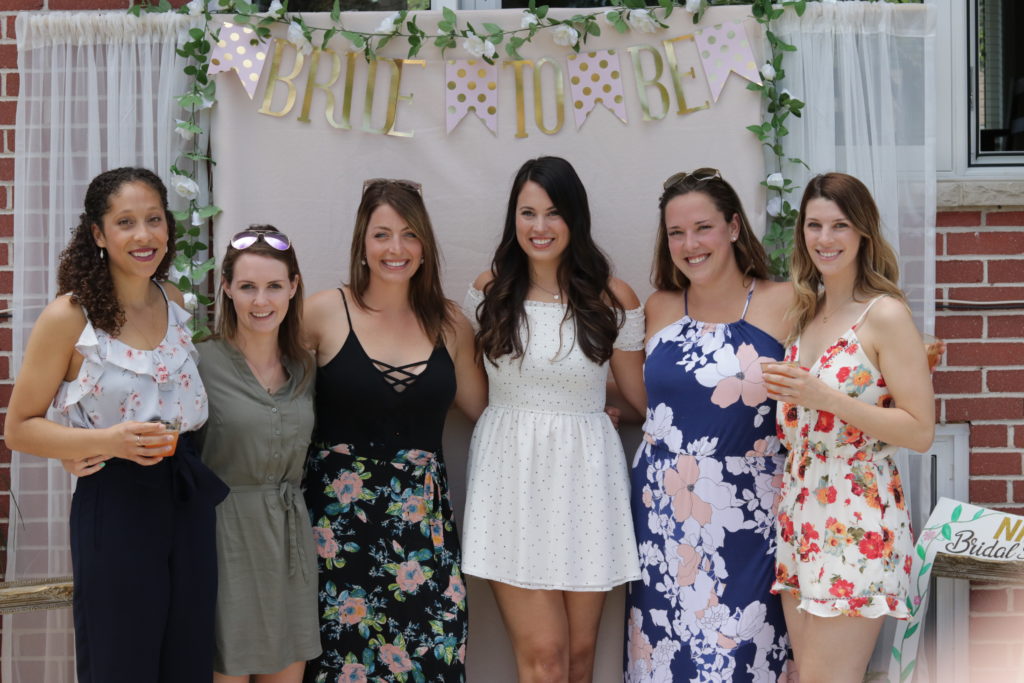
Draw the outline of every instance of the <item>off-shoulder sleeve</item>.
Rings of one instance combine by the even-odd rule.
[[[477,309],[484,299],[484,293],[472,286],[470,286],[464,299],[462,308],[465,315],[469,320],[473,329],[474,333],[479,332],[479,323],[477,317]]]
[[[629,351],[640,351],[644,349],[645,319],[642,307],[625,310],[625,320],[616,338],[613,348],[618,350]]]

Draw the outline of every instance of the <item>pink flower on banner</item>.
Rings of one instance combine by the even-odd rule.
[[[208,72],[210,76],[224,71],[235,70],[249,98],[253,97],[266,61],[266,47],[261,44],[253,46],[250,41],[256,37],[253,28],[246,26],[239,26],[225,21],[220,28],[219,39],[212,52]]]
[[[624,91],[621,76],[621,67],[618,53],[613,49],[568,55],[568,71],[570,79],[570,93],[576,126],[578,130],[598,103],[603,104],[624,123],[628,123],[625,105]]]
[[[695,40],[713,101],[717,102],[729,74],[734,72],[750,81],[758,84],[762,82],[745,30],[741,22],[730,22],[707,27],[695,33]]]
[[[473,111],[493,134],[497,135],[497,106],[498,100],[497,87],[498,73],[496,64],[488,64],[482,60],[471,60],[460,59],[445,61],[445,96],[446,132],[450,134],[469,111]]]

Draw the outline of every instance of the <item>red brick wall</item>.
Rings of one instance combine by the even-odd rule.
[[[938,212],[936,262],[936,334],[948,342],[948,352],[935,377],[939,421],[970,423],[970,502],[1024,515],[1024,354],[1024,249],[1024,211],[998,207]],[[974,584],[971,593],[970,650],[972,681],[1015,681],[1024,663],[1021,646],[1024,638],[1024,590]],[[952,310],[941,303],[958,301],[983,303],[1018,302],[1017,310],[1006,306],[986,310]]]

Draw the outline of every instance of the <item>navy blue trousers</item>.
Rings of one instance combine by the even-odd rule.
[[[85,683],[206,683],[212,679],[214,636],[213,627],[217,585],[215,506],[227,495],[228,487],[200,462],[188,434],[182,435],[175,455],[150,468],[121,459],[111,459],[99,473],[79,479],[70,510],[70,533],[74,581],[73,603],[78,682]]]

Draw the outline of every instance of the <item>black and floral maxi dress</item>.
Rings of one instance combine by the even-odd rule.
[[[449,499],[441,449],[444,421],[455,394],[454,365],[444,346],[436,347],[426,361],[398,368],[370,359],[352,330],[336,356],[317,371],[315,444],[308,460],[304,489],[318,551],[320,632],[323,654],[306,666],[305,683],[327,683],[365,681],[464,681],[465,646],[468,630],[466,594],[460,567],[460,548]]]

